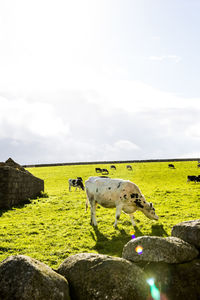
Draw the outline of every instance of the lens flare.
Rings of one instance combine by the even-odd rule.
[[[160,293],[154,282],[154,278],[151,278],[147,279],[147,281],[148,285],[149,283],[151,295],[154,300],[158,300],[162,299],[160,297]]]
[[[135,233],[133,230],[131,231],[130,232],[132,239],[135,239],[136,238]]]
[[[143,247],[138,245],[135,249],[135,250],[138,254],[142,254],[143,250]]]
[[[154,284],[154,278],[149,278],[148,280],[147,278],[147,283],[151,286],[155,285]]]

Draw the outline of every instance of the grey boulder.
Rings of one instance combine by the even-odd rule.
[[[170,299],[181,300],[185,299],[192,300],[200,300],[200,259],[195,259],[189,262],[181,264],[173,264],[150,262],[152,263],[143,263],[143,270],[147,274],[147,278],[154,278],[155,282],[155,286],[159,289],[160,293],[160,299]],[[136,263],[141,265],[142,263]]]
[[[140,300],[147,299],[149,288],[145,280],[145,275],[141,268],[126,260],[125,259],[104,255],[89,253],[81,253],[68,257],[60,266],[57,271],[69,281],[71,299],[78,300],[105,300]]]
[[[11,256],[6,259],[0,263],[0,300],[64,300],[70,300],[68,283],[66,279],[54,271],[46,265],[34,259],[27,256],[21,255]]]
[[[134,262],[138,262],[142,261],[147,262],[156,262],[177,263],[181,263],[185,262],[190,261],[198,256],[199,252],[195,247],[184,241],[180,239],[175,237],[171,237],[163,238],[155,236],[142,236],[130,241],[124,246],[123,250],[122,257],[126,259]],[[137,248],[138,246],[142,247],[142,252],[140,253],[137,252]]]
[[[182,239],[183,240],[194,245],[195,246],[199,249],[200,249],[200,219],[196,220],[182,222],[173,226],[171,235]]]

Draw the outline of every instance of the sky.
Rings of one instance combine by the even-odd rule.
[[[10,156],[19,164],[61,163],[76,162],[185,158],[200,158],[200,17],[200,0],[38,0],[0,0],[0,161],[6,161]]]

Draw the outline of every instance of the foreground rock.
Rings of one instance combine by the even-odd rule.
[[[144,271],[147,275],[147,278],[154,278],[156,287],[159,288],[161,295],[160,299],[183,300],[183,299],[194,300],[200,300],[200,284],[199,286],[200,278],[200,259],[194,259],[193,261],[181,264],[153,263],[147,263],[142,265]],[[137,263],[140,265],[143,263]]]
[[[66,278],[69,282],[71,298],[75,300],[101,300],[105,299],[112,300],[140,300],[147,299],[149,289],[145,280],[145,274],[139,267],[124,259],[103,255],[87,253],[81,253],[68,258],[59,266],[58,272]]]
[[[0,300],[64,300],[70,300],[69,293],[68,283],[66,279],[52,270],[51,268],[44,264],[34,259],[27,256],[20,255],[18,256],[10,256],[5,260],[0,263]]]
[[[194,245],[195,246],[199,249],[200,249],[200,219],[196,220],[182,222],[174,226],[173,226],[171,235],[182,239],[183,240]]]
[[[175,237],[171,237],[163,238],[155,236],[142,236],[130,241],[125,245],[123,250],[122,257],[126,259],[134,262],[138,262],[142,261],[147,262],[156,262],[177,263],[181,263],[185,262],[190,261],[198,256],[199,252],[195,247],[184,241],[180,239]],[[142,246],[142,253],[138,254],[137,250],[137,246]]]

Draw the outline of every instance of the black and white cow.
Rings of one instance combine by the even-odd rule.
[[[175,166],[172,164],[168,164],[168,167],[171,168],[175,169]]]
[[[190,175],[188,176],[187,177],[187,182],[191,182],[189,181],[194,182],[197,183],[195,182],[200,182],[200,175],[196,176],[197,175]]]
[[[132,170],[132,166],[131,165],[127,165],[126,167],[128,170]]]
[[[100,168],[95,168],[96,173],[101,173],[102,171],[102,169]]]
[[[84,190],[84,188],[83,181],[81,177],[77,177],[77,179],[70,179],[68,180],[69,184],[69,192],[71,192],[71,188],[72,186],[75,187],[75,191],[76,191],[78,187],[79,191],[80,189]]]
[[[116,166],[115,165],[111,165],[110,168],[111,169],[116,170]]]
[[[104,178],[96,177],[90,177],[85,183],[87,199],[86,202],[86,211],[88,206],[88,200],[90,204],[91,214],[91,225],[97,226],[96,217],[96,205],[99,204],[106,208],[116,208],[116,214],[114,226],[116,229],[117,223],[120,217],[121,211],[123,211],[130,216],[133,227],[135,224],[133,214],[136,210],[143,212],[149,219],[158,220],[158,216],[156,215],[155,210],[152,203],[147,202],[141,192],[138,186],[130,181],[121,179]]]
[[[110,172],[106,169],[102,169],[102,172],[100,172],[104,175],[108,175],[109,173]]]

